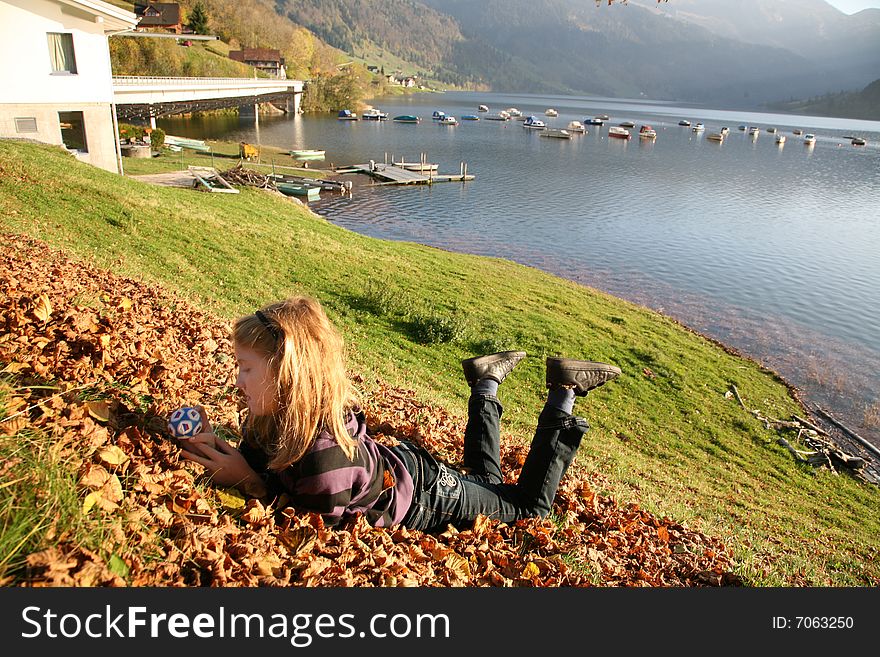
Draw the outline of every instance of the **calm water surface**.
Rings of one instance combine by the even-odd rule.
[[[644,101],[578,97],[451,93],[372,101],[391,115],[416,114],[424,120],[418,125],[362,121],[341,123],[332,116],[250,119],[166,120],[159,123],[169,134],[250,142],[289,148],[319,148],[327,150],[326,164],[344,165],[395,156],[417,161],[422,151],[446,173],[457,173],[463,161],[477,180],[420,187],[375,186],[359,175],[352,198],[326,194],[312,208],[340,226],[375,237],[414,241],[463,252],[503,257],[540,268],[661,311],[764,362],[876,444],[880,440],[880,276],[880,122],[714,110]],[[544,138],[515,122],[463,121],[456,127],[440,126],[429,118],[435,108],[455,115],[474,114],[483,102],[494,112],[513,106],[556,127],[600,113],[610,114],[611,121],[569,141]],[[659,133],[656,142],[608,139],[606,127],[626,120],[651,124]],[[703,138],[723,126],[731,129],[722,145]],[[817,134],[816,146],[806,147],[793,128]],[[700,135],[677,123],[682,118],[707,125]],[[755,140],[737,129],[740,124],[759,126],[763,131]],[[765,129],[772,125],[788,138],[781,147]],[[852,147],[848,136],[866,137],[868,147]],[[548,106],[559,110],[557,119],[543,116]]]

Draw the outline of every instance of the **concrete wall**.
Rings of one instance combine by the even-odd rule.
[[[78,111],[83,113],[88,153],[77,152],[73,153],[79,160],[113,172],[118,172],[111,108],[110,103],[69,103],[54,105],[46,103],[34,104],[5,104],[0,104],[0,138],[24,138],[50,144],[63,145],[58,112]],[[20,132],[16,124],[15,118],[34,118],[36,123],[37,132]]]
[[[0,0],[0,127],[0,137],[28,138],[52,144],[62,144],[58,111],[83,111],[88,152],[75,154],[78,159],[112,171],[117,171],[116,156],[111,110],[113,90],[110,56],[105,30],[107,26],[100,16],[53,0]],[[52,74],[47,35],[51,32],[72,33],[77,74]],[[16,129],[15,117],[36,119],[37,132],[22,133]]]

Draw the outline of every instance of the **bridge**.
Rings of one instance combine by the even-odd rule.
[[[252,106],[256,118],[256,107],[259,103],[284,101],[289,111],[293,113],[298,112],[304,83],[300,80],[281,79],[140,77],[132,76],[113,76],[113,93],[117,117],[122,120],[140,119],[149,121],[155,128],[155,119],[162,116],[238,106]]]

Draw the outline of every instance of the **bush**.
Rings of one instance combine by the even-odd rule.
[[[385,282],[369,281],[365,287],[363,293],[357,300],[357,306],[362,309],[376,316],[385,316],[394,314],[399,293]]]
[[[463,317],[456,312],[443,312],[432,309],[415,314],[411,318],[409,324],[409,332],[412,338],[421,344],[436,344],[456,341],[466,333],[466,323]]]

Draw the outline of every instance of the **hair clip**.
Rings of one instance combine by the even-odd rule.
[[[281,336],[281,332],[278,326],[270,321],[262,311],[257,310],[254,314],[260,321],[264,326],[273,336],[277,341]]]

